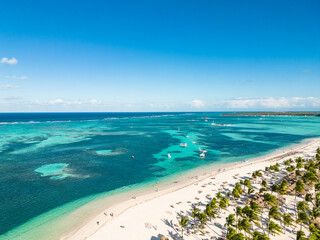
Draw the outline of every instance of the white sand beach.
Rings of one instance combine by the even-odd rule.
[[[273,153],[257,159],[252,159],[247,162],[235,163],[223,167],[219,166],[220,171],[215,167],[195,171],[185,177],[165,186],[159,185],[155,183],[153,190],[142,194],[138,194],[131,198],[116,205],[109,206],[96,216],[90,219],[79,228],[65,236],[61,239],[84,240],[82,239],[99,240],[105,239],[112,240],[126,239],[149,240],[153,240],[160,239],[162,235],[170,239],[181,239],[181,233],[177,218],[180,214],[186,215],[190,214],[191,204],[200,202],[205,204],[220,191],[227,192],[234,188],[235,183],[246,178],[251,178],[253,171],[260,170],[269,184],[276,183],[277,179],[265,173],[265,168],[272,164],[279,163],[281,169],[284,169],[283,161],[290,158],[294,159],[298,157],[309,159],[315,155],[318,147],[320,147],[320,138],[315,139],[310,139],[300,144],[279,150]],[[208,222],[203,235],[199,234],[194,234],[190,230],[188,235],[184,235],[184,239],[216,239],[214,237],[221,237],[225,234],[226,228],[224,227],[225,219],[230,213],[234,213],[232,203],[226,210],[222,210],[220,217]],[[287,233],[275,236],[270,235],[270,239],[296,239],[296,233],[294,228],[289,227]],[[285,200],[289,210],[286,210],[292,214],[294,207],[294,196],[286,196]],[[257,193],[260,185],[257,180],[253,185]],[[277,175],[281,176],[281,170]],[[297,224],[296,229],[301,228]],[[205,207],[199,206],[200,210]]]

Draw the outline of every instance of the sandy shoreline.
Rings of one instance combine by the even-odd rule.
[[[284,159],[301,156],[305,157],[312,156],[316,148],[320,146],[320,138],[314,139],[307,139],[301,143],[289,146],[273,152],[264,156],[253,159],[248,162],[238,162],[234,163],[208,166],[192,170],[180,177],[175,176],[175,179],[170,179],[164,183],[157,185],[146,190],[128,192],[110,202],[105,204],[105,208],[95,216],[89,219],[79,227],[60,239],[104,239],[107,235],[109,239],[158,239],[157,237],[160,233],[164,235],[173,227],[163,221],[166,218],[176,222],[176,214],[173,214],[177,207],[176,202],[184,202],[184,204],[180,204],[179,207],[189,208],[185,202],[188,201],[195,201],[193,196],[198,195],[200,184],[212,182],[211,177],[225,181],[232,182],[234,174],[244,175],[255,170],[262,169],[266,166],[270,166],[270,162],[282,162]],[[201,190],[203,196],[212,193],[206,188]],[[132,193],[137,198],[131,199]],[[218,189],[211,189],[211,191],[218,190]],[[173,208],[169,206],[174,204]]]

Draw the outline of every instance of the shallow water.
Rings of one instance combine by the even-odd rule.
[[[22,238],[41,221],[46,223],[46,219],[55,218],[67,213],[101,195],[119,191],[127,186],[136,186],[161,179],[206,164],[242,161],[248,158],[260,156],[276,149],[300,142],[305,138],[320,137],[320,117],[257,117],[221,116],[221,113],[59,113],[44,113],[42,114],[0,114],[0,235],[5,239],[21,234]],[[199,148],[208,151],[205,158],[199,158]],[[213,121],[217,124],[231,124],[231,126],[212,126]],[[187,143],[187,147],[182,147],[179,143]]]

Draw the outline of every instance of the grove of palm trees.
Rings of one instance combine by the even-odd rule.
[[[248,239],[257,240],[280,239],[295,239],[299,240],[308,239],[312,240],[320,239],[320,148],[318,148],[315,156],[304,158],[300,157],[287,159],[280,163],[271,164],[263,169],[256,170],[252,172],[250,177],[234,176],[232,177],[237,180],[234,184],[223,182],[218,192],[214,192],[206,196],[206,201],[198,201],[196,197],[194,201],[189,202],[191,208],[177,212],[177,218],[179,225],[174,225],[179,234],[173,237],[177,239],[218,239],[237,240]],[[211,182],[202,187],[210,188],[210,185],[215,185],[213,177]],[[214,229],[220,229],[219,232]]]

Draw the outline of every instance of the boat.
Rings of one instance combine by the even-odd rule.
[[[187,143],[180,143],[180,146],[183,147],[187,147]]]
[[[204,158],[205,157],[205,153],[203,151],[200,155],[201,158]]]
[[[171,158],[171,156],[172,155],[168,154],[168,158]]]
[[[200,148],[199,147],[199,151],[203,153],[207,153],[207,150],[203,150]]]

